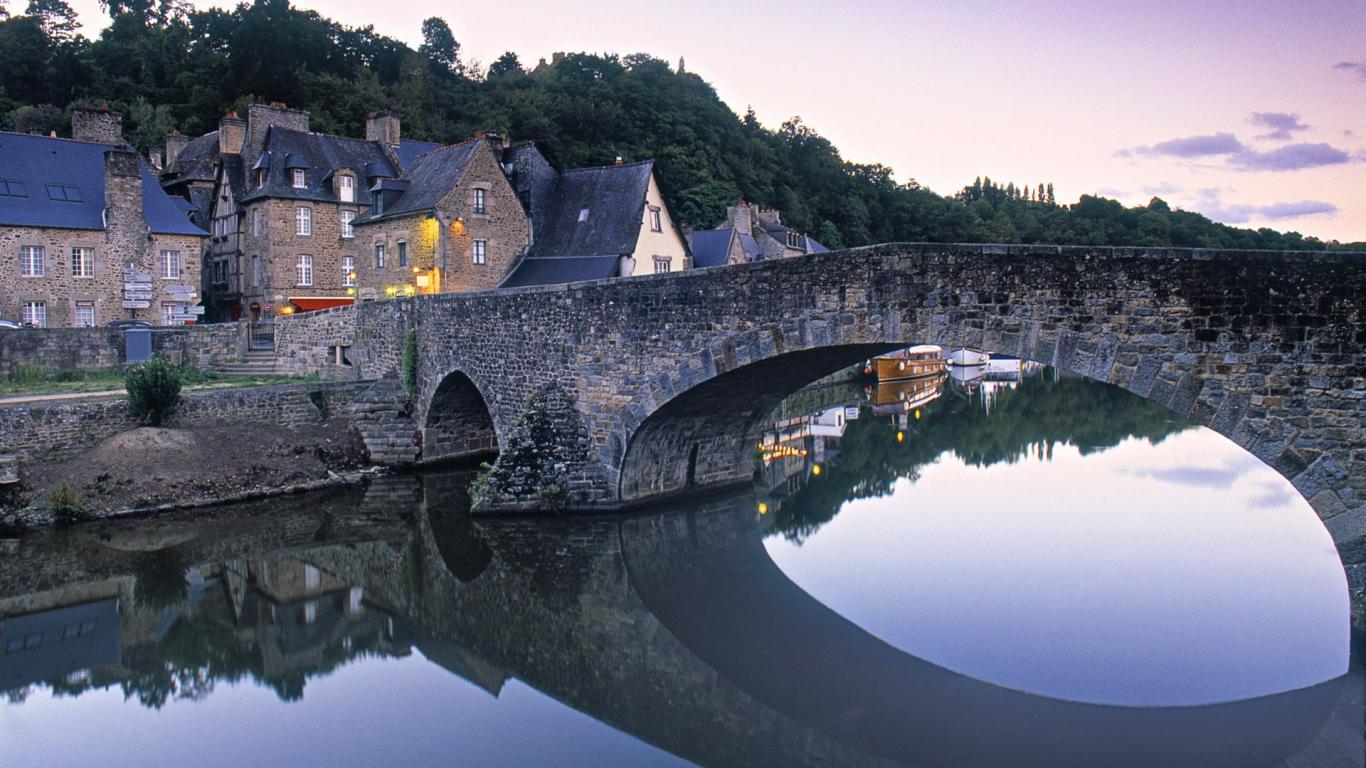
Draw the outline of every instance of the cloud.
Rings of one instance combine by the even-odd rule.
[[[1257,171],[1290,171],[1316,167],[1349,163],[1352,159],[1348,152],[1324,143],[1301,143],[1286,145],[1267,152],[1248,150],[1233,155],[1229,162],[1232,167],[1242,170]]]
[[[1259,219],[1279,221],[1310,216],[1334,214],[1339,210],[1335,204],[1323,201],[1307,200],[1288,202],[1278,202],[1262,206],[1233,203],[1226,203],[1222,198],[1222,191],[1216,187],[1199,190],[1197,198],[1189,207],[1214,220],[1229,224],[1245,224],[1255,218]]]
[[[1258,208],[1257,212],[1264,218],[1275,220],[1290,219],[1316,215],[1332,214],[1338,212],[1338,207],[1331,203],[1323,201],[1304,200],[1296,202],[1280,202]]]
[[[1095,190],[1095,195],[1102,197],[1117,199],[1124,198],[1129,195],[1128,191],[1112,187],[1100,187]]]
[[[1345,61],[1339,63],[1334,66],[1334,70],[1345,71],[1354,74],[1361,80],[1366,81],[1366,62],[1357,62]]]
[[[1172,195],[1182,192],[1184,188],[1178,185],[1168,182],[1163,182],[1156,185],[1143,186],[1139,189],[1143,194],[1153,196]]]
[[[1308,130],[1311,126],[1301,123],[1299,114],[1271,112],[1253,112],[1249,122],[1262,128],[1267,129],[1271,132],[1256,137],[1264,140],[1287,141],[1293,138],[1293,133]]]

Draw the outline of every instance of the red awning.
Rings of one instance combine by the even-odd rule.
[[[290,297],[289,302],[297,307],[299,312],[308,312],[340,307],[350,306],[354,303],[354,299],[349,297],[318,297],[314,298],[296,297]]]

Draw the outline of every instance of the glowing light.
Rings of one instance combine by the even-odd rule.
[[[769,509],[767,504],[761,501],[758,506],[758,512],[761,516],[766,515]]]
[[[823,470],[822,466],[820,464],[816,464],[812,466],[812,475],[817,476],[821,475]]]
[[[916,409],[914,413],[914,418],[919,421],[921,417],[921,413],[920,409]]]
[[[390,285],[385,287],[384,291],[386,298],[393,298],[397,296],[399,292],[399,287],[395,285]]]
[[[349,296],[356,296],[356,290],[354,287],[346,288],[346,294]]]
[[[897,442],[904,442],[905,438],[905,433],[902,431],[897,431],[896,438]]]
[[[290,315],[295,312],[295,308],[290,305],[284,305],[279,310],[279,315]]]
[[[452,222],[450,226],[452,234],[456,236],[463,236],[465,232],[465,225],[462,219],[458,218]]]

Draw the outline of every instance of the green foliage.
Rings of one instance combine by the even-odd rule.
[[[1194,213],[1170,210],[1165,204],[1126,208],[1113,201],[1084,197],[1074,205],[1058,205],[1051,184],[998,186],[985,179],[950,197],[939,196],[910,179],[899,183],[885,165],[848,163],[833,144],[796,117],[774,130],[762,126],[751,110],[738,117],[703,79],[647,55],[573,55],[527,72],[513,53],[500,56],[484,74],[460,61],[460,45],[445,20],[426,18],[418,51],[367,27],[348,27],[282,0],[257,0],[225,9],[194,10],[177,0],[107,0],[112,22],[94,42],[63,30],[65,0],[32,0],[46,15],[0,19],[0,113],[7,128],[61,129],[55,110],[103,100],[125,113],[125,133],[141,152],[156,149],[169,126],[191,135],[212,131],[221,116],[255,101],[282,101],[311,112],[313,130],[362,136],[368,112],[386,107],[404,114],[404,136],[443,142],[461,141],[477,130],[496,129],[514,140],[533,139],[557,166],[568,168],[656,158],[656,171],[680,224],[710,229],[738,198],[781,210],[784,221],[834,247],[897,241],[1160,245],[1242,248],[1323,248],[1322,242],[1296,233],[1228,228]]]
[[[178,605],[188,596],[189,586],[187,575],[189,566],[180,552],[173,549],[163,549],[140,554],[134,564],[134,595],[138,609],[153,612],[159,612]]]
[[[56,521],[60,523],[71,523],[88,519],[90,513],[83,503],[79,492],[64,478],[58,485],[48,491],[47,496],[49,506]]]
[[[183,373],[179,368],[160,358],[155,358],[148,362],[129,368],[125,377],[125,384],[130,411],[143,423],[152,426],[159,426],[178,404],[183,383]]]
[[[308,392],[309,401],[318,409],[320,415],[320,419],[325,422],[329,418],[330,412],[330,406],[325,391],[321,390],[312,390]]]
[[[479,470],[470,481],[468,491],[472,509],[485,501],[485,492],[494,466],[489,461],[482,461],[479,466]]]
[[[416,333],[415,329],[410,329],[406,334],[403,348],[401,364],[402,380],[406,395],[410,400],[414,397],[416,388],[418,360]]]
[[[10,371],[8,380],[11,384],[19,386],[28,386],[41,383],[47,380],[46,371],[42,365],[34,363],[22,363],[13,367]]]

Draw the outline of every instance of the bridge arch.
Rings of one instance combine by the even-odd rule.
[[[460,370],[450,370],[439,379],[430,396],[423,401],[427,404],[422,427],[421,458],[424,462],[467,457],[485,453],[496,452],[499,448],[499,437],[486,400],[479,388],[471,378]]]

